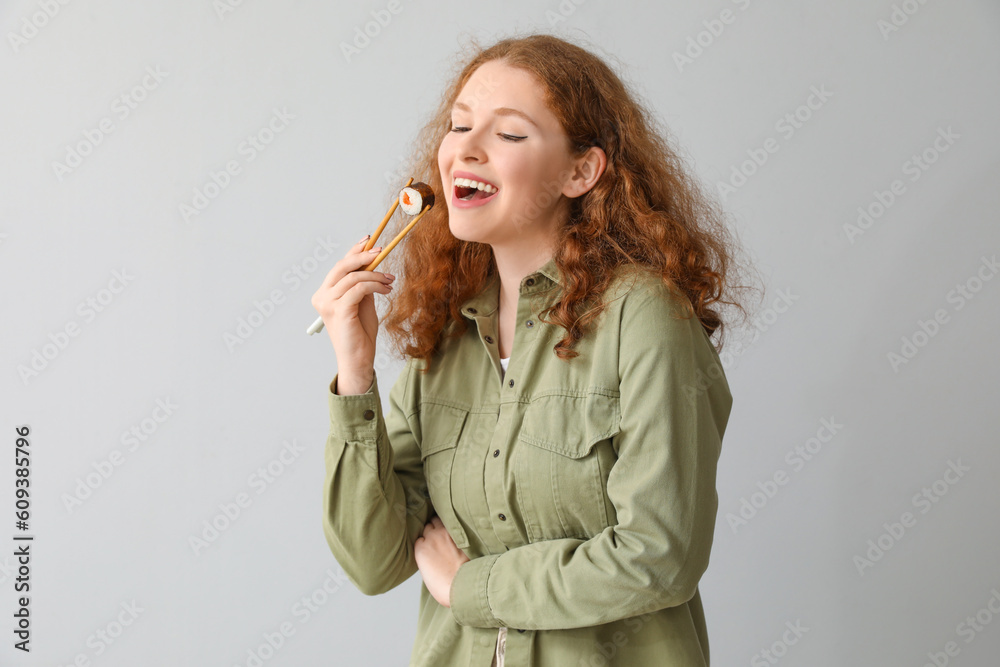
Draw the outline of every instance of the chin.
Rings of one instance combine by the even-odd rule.
[[[485,242],[477,232],[482,230],[470,227],[469,225],[459,223],[457,226],[455,220],[449,213],[449,229],[453,236],[458,239],[464,241],[481,243]]]

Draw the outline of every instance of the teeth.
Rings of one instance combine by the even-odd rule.
[[[495,187],[482,182],[464,178],[457,178],[454,182],[456,186],[469,187],[474,187],[489,194],[495,193],[499,189]]]

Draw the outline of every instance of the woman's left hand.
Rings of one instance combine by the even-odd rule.
[[[425,584],[432,596],[443,606],[450,607],[450,591],[452,582],[462,564],[470,560],[456,545],[439,517],[435,516],[424,527],[422,536],[417,538],[414,544],[415,558]]]

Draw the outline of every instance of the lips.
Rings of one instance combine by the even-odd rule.
[[[461,188],[453,188],[452,198],[451,202],[453,207],[458,208],[472,208],[484,205],[495,199],[499,195],[499,191],[487,195],[481,191],[477,191],[477,194],[471,199],[466,200],[460,199],[457,191]]]
[[[457,208],[471,208],[486,204],[499,194],[500,188],[488,180],[476,174],[469,172],[457,171],[453,174],[452,205]],[[462,179],[476,181],[495,189],[491,194],[474,186],[456,184],[455,182]],[[471,198],[462,199],[463,195],[468,198],[471,192]]]
[[[474,180],[493,186],[495,188],[499,189],[499,186],[485,178],[479,175],[470,172],[462,171],[457,171],[452,174],[453,182],[458,179],[462,178]]]

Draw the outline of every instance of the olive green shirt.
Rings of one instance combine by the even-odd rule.
[[[604,298],[609,302],[593,329],[574,346],[580,356],[564,362],[552,350],[566,330],[538,321],[539,312],[559,298],[561,278],[553,259],[520,281],[512,355],[504,375],[497,347],[499,279],[460,307],[470,326],[463,336],[443,342],[430,374],[422,374],[423,362],[409,358],[389,394],[389,411],[383,412],[377,374],[367,394],[337,396],[335,375],[327,391],[330,425],[325,451],[323,530],[332,552],[351,581],[367,596],[387,592],[418,572],[413,545],[431,516],[438,515],[455,543],[471,560],[462,564],[451,586],[449,607],[440,605],[423,585],[410,665],[418,667],[490,667],[497,644],[498,628],[507,626],[506,667],[571,667],[597,665],[684,667],[709,666],[709,642],[698,584],[709,563],[717,510],[716,469],[733,400],[717,352],[697,318],[681,319],[680,298],[651,273],[619,270]]]

